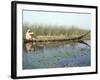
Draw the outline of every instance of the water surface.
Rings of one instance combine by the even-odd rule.
[[[90,60],[91,54],[90,50],[91,48],[90,41],[88,40],[89,41],[84,41],[86,44],[78,42],[61,42],[45,43],[28,43],[23,45],[24,49],[23,47],[23,69],[33,69],[48,68],[54,68],[69,67],[77,67],[90,66],[91,64],[91,60],[90,62],[91,58]]]

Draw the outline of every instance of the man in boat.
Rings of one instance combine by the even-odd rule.
[[[30,29],[28,29],[25,35],[26,40],[32,40],[35,39],[31,36],[33,36],[33,32],[30,31]]]

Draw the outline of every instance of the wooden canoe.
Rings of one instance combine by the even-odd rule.
[[[53,42],[66,41],[79,41],[80,40],[88,34],[90,32],[87,32],[87,33],[77,37],[70,38],[66,38],[56,39],[57,38],[53,39],[36,39],[38,38],[30,40],[24,39],[24,43],[35,42]]]

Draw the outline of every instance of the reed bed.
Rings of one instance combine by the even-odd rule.
[[[90,39],[90,32],[91,34],[90,30],[81,29],[76,26],[70,26],[70,29],[68,25],[68,27],[60,25],[52,25],[38,24],[31,24],[33,25],[27,24],[23,24],[23,39],[25,36],[25,34],[28,29],[29,29],[34,33],[33,36],[34,37],[36,37],[42,39],[47,39],[51,38],[49,39],[53,38],[51,39],[56,38],[62,38],[67,37],[65,38],[77,37],[86,33],[89,32],[89,34],[84,38],[86,39]]]

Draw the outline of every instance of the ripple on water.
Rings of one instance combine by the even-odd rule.
[[[91,61],[89,60],[91,60],[90,47],[87,46],[83,44],[77,43],[73,43],[75,44],[67,44],[51,47],[53,46],[45,46],[45,48],[41,49],[43,48],[39,49],[36,49],[36,51],[34,51],[30,54],[24,51],[23,52],[23,69],[29,69],[44,68],[50,68],[65,67],[78,67],[85,66],[89,66],[91,65]]]

